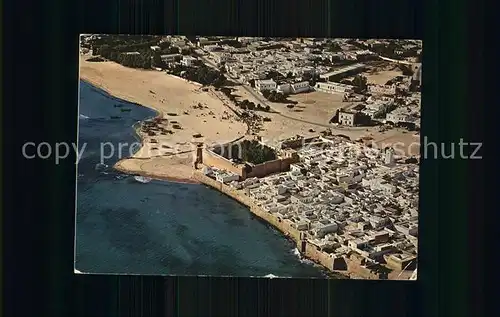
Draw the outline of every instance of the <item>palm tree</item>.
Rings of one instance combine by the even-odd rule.
[[[356,88],[355,87],[356,92],[361,93],[365,92],[367,89],[367,79],[365,76],[357,75],[356,75],[353,80],[353,84]]]

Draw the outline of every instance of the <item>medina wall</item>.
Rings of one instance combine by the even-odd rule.
[[[223,184],[205,175],[198,171],[194,171],[193,176],[194,178],[202,183],[211,187],[227,195],[245,205],[249,208],[251,213],[264,220],[268,223],[276,228],[290,238],[294,240],[297,245],[300,241],[301,232],[297,229],[291,226],[290,222],[286,220],[282,220],[273,214],[267,212],[253,202],[253,199],[244,194],[243,190],[238,190]]]
[[[206,149],[203,149],[202,159],[202,163],[207,166],[211,166],[215,167],[219,169],[223,169],[235,174],[239,175],[240,177],[244,177],[243,166],[236,166],[230,161],[217,154]]]
[[[387,265],[387,266],[395,270],[402,270],[404,269],[409,270],[413,270],[416,268],[417,260],[416,262],[416,257],[412,257],[402,260],[398,260],[391,256],[387,256],[383,258],[385,258]]]
[[[267,212],[255,204],[249,196],[245,195],[243,190],[237,190],[229,186],[223,184],[209,177],[198,171],[194,171],[193,178],[204,184],[209,186],[229,196],[247,206],[251,213],[265,221],[269,224],[276,228],[286,236],[294,241],[301,254],[307,258],[315,262],[332,271],[344,276],[351,275],[368,279],[378,279],[380,276],[363,267],[357,262],[345,257],[342,259],[336,259],[332,257],[328,253],[318,250],[315,245],[302,239],[300,231],[292,226],[290,221],[281,219],[275,215]]]
[[[305,245],[305,248],[304,255],[315,262],[319,263],[330,270],[333,270],[333,263],[334,259],[327,253],[320,250],[318,250],[317,246],[307,241]]]
[[[281,158],[276,160],[270,161],[260,164],[253,166],[251,171],[247,173],[247,177],[258,177],[260,178],[275,173],[285,172],[290,170],[290,165],[296,161],[294,158]]]
[[[243,179],[251,177],[256,177],[261,178],[274,173],[289,171],[291,164],[296,162],[296,158],[281,158],[252,166],[251,172],[246,172],[243,165],[235,165],[227,159],[207,149],[203,149],[202,156],[202,163],[207,166],[211,166],[231,172],[238,175]]]
[[[305,142],[306,141],[302,138],[297,138],[295,139],[291,139],[283,140],[281,144],[281,148],[283,149],[288,148],[294,149],[302,147]]]

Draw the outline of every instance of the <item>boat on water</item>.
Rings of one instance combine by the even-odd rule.
[[[103,163],[99,163],[95,165],[95,170],[103,170],[107,168],[108,166],[108,165]]]
[[[152,179],[148,177],[140,176],[134,176],[134,179],[139,182],[142,183],[149,183]]]
[[[120,104],[115,104],[114,107],[121,107],[124,105]]]
[[[129,112],[132,110],[129,108],[121,108],[120,111],[123,112]]]
[[[122,117],[118,116],[110,116],[111,119],[119,119]]]

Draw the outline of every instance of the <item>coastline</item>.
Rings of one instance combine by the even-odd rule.
[[[246,195],[242,190],[238,190],[215,180],[205,175],[199,170],[193,170],[193,176],[197,181],[218,191],[246,206],[252,214],[281,232],[286,238],[294,242],[297,250],[302,258],[309,260],[322,267],[328,274],[338,279],[363,279],[380,280],[380,275],[363,266],[355,255],[349,254],[340,258],[331,257],[328,253],[321,251],[317,247],[302,236],[302,232],[291,226],[286,219],[282,221],[272,214],[264,210],[250,197]],[[402,275],[402,280],[407,280],[412,272],[394,270],[385,278],[388,280],[399,280]]]
[[[337,279],[348,279],[354,276],[353,272],[345,271],[346,272],[331,269],[320,256],[316,256],[313,254],[309,254],[306,252],[301,252],[301,246],[302,241],[300,232],[296,229],[289,226],[284,222],[279,221],[275,216],[265,211],[253,202],[251,198],[247,196],[240,190],[232,189],[231,187],[216,181],[203,174],[200,170],[193,170],[193,177],[202,184],[208,186],[246,206],[249,210],[250,213],[282,233],[284,237],[293,242],[301,257],[302,258],[309,260],[322,267],[322,269],[326,271],[328,275]]]
[[[130,175],[134,175],[148,177],[157,180],[167,181],[172,183],[206,185],[218,190],[218,189],[202,178],[202,174],[191,166],[188,167],[192,170],[190,178],[167,175],[162,175],[156,172],[152,173],[141,169],[132,168],[123,166],[124,162],[137,161],[147,161],[153,158],[138,158],[130,157],[128,158],[121,159],[113,165],[113,168],[118,171]],[[298,250],[298,241],[296,237],[288,231],[284,230],[276,226],[253,208],[246,202],[244,200],[236,198],[231,195],[227,195],[231,198],[243,204],[248,208],[250,213],[267,224],[279,230],[285,238],[293,242]],[[119,101],[123,101],[150,109],[156,112],[156,116],[152,118],[163,118],[163,113],[159,110],[152,107],[146,106],[127,99],[120,96],[115,95],[104,87],[87,79],[81,78],[81,80],[92,86],[101,90]],[[305,256],[299,251],[300,256],[315,263],[315,265],[319,265],[330,276],[335,276],[337,279],[348,278],[348,276],[334,272],[330,270],[316,260]],[[142,144],[141,150],[144,146],[144,140],[140,133],[132,126],[132,128]],[[147,119],[139,121],[142,123]],[[244,137],[245,136],[241,136],[236,139]],[[227,194],[223,191],[219,190],[221,192]]]
[[[174,133],[166,134],[157,133],[152,137],[138,130],[136,125],[132,126],[141,144],[139,150],[129,157],[119,161],[116,167],[122,172],[130,174],[147,175],[153,178],[186,183],[192,183],[192,157],[186,153],[193,150],[191,141],[199,141],[207,143],[224,143],[244,135],[247,127],[242,123],[231,119],[227,114],[227,107],[216,97],[200,90],[200,85],[160,71],[131,69],[112,62],[89,62],[85,60],[86,56],[80,55],[80,80],[107,94],[112,98],[150,109],[155,112],[155,116],[144,118],[141,122],[155,118],[166,119],[180,125],[180,129],[164,124],[160,125],[165,129],[170,129]],[[194,139],[194,135],[202,135],[202,138]],[[196,105],[203,105],[203,108],[192,108]],[[158,144],[163,144],[157,152]],[[225,120],[224,124],[220,124],[221,120]],[[218,129],[212,128],[218,125]]]
[[[157,180],[167,181],[173,183],[207,185],[241,203],[247,207],[250,213],[257,217],[264,222],[280,231],[286,239],[291,240],[299,251],[300,256],[315,263],[316,265],[320,265],[329,275],[335,275],[338,279],[349,278],[349,274],[344,274],[340,272],[334,272],[327,267],[317,258],[305,256],[299,249],[300,238],[297,237],[297,232],[292,232],[291,228],[285,229],[276,225],[275,221],[271,220],[264,216],[265,211],[256,209],[258,208],[250,202],[237,196],[229,194],[225,191],[211,183],[206,176],[199,171],[190,166],[191,172],[190,177],[185,177],[179,176],[176,172],[171,175],[163,175],[156,172],[149,172],[142,169],[140,164],[133,164],[136,166],[123,166],[134,161],[141,161],[145,162],[153,160],[155,158],[136,158],[133,156],[119,160],[114,164],[113,168],[118,171],[130,175],[135,175],[147,177]],[[155,107],[138,103],[131,98],[115,94],[98,83],[87,78],[79,78],[87,83],[103,91],[113,98],[147,108],[157,112],[153,118],[163,118],[163,112]],[[141,142],[142,146],[136,153],[140,151],[144,148],[144,138],[134,128],[134,131]],[[139,121],[142,123],[147,119]],[[214,179],[213,183],[218,183]]]
[[[186,184],[200,184],[199,182],[191,178],[181,177],[169,175],[160,175],[157,173],[153,173],[146,171],[140,170],[136,170],[132,168],[127,168],[122,165],[123,161],[134,159],[133,157],[129,157],[118,160],[113,166],[113,169],[126,174],[130,175],[134,175],[148,177],[156,180],[169,181],[167,182]],[[98,84],[83,78],[79,78],[84,82],[104,92],[117,101],[130,103],[139,106],[155,111],[155,116],[152,117],[153,119],[158,118],[163,118],[163,114],[161,110],[146,106],[114,95],[104,87]],[[137,131],[133,126],[131,126],[142,145],[141,148],[144,147],[144,140],[142,136]],[[151,118],[147,118],[138,122],[141,123]],[[137,152],[141,150],[140,148]]]
[[[114,169],[123,173],[136,176],[140,176],[147,177],[152,179],[157,180],[167,181],[172,183],[189,184],[201,184],[200,182],[192,178],[187,178],[171,176],[165,175],[166,176],[159,175],[156,173],[150,173],[146,171],[138,170],[140,171],[131,171],[131,169],[124,168],[120,163],[124,160],[119,160],[113,167]]]
[[[180,159],[175,155],[158,157],[144,156],[142,152],[149,145],[144,136],[132,126],[141,143],[141,148],[130,157],[120,160],[114,164],[113,169],[131,175],[139,175],[169,182],[191,184],[204,184],[213,188],[248,207],[251,213],[271,226],[279,230],[288,239],[292,240],[295,244],[297,249],[302,257],[320,265],[333,275],[338,275],[344,278],[354,278],[377,279],[365,273],[358,274],[359,268],[356,264],[352,264],[346,257],[347,270],[333,270],[334,259],[326,256],[324,252],[316,251],[316,247],[301,239],[301,232],[287,225],[286,221],[281,222],[273,215],[265,211],[241,191],[233,190],[228,186],[207,177],[193,167],[190,158]],[[165,118],[164,114],[171,109],[163,111],[152,102],[142,102],[128,94],[134,94],[136,90],[130,90],[126,93],[120,93],[125,87],[116,91],[87,76],[81,76],[80,79],[110,95],[111,97],[153,110],[157,114],[152,118]],[[183,135],[178,135],[177,139],[187,140],[186,136],[190,136],[191,131],[188,125],[183,125],[189,131]],[[232,135],[233,139],[242,137],[229,129],[220,134]],[[181,78],[176,78],[179,83],[187,86],[192,85]],[[196,121],[185,121],[194,125],[202,120],[190,117]],[[136,71],[132,74],[140,73],[144,74],[149,71]],[[184,106],[187,110],[190,106],[186,102]],[[138,90],[143,89],[147,85],[142,85]],[[170,107],[172,104],[166,104],[162,106]],[[149,76],[155,76],[152,70]],[[162,73],[161,76],[171,76]],[[142,90],[143,98],[146,94]],[[158,90],[154,89],[159,96]],[[186,118],[180,115],[181,119]],[[173,108],[174,111],[180,109]],[[144,122],[147,118],[139,122]],[[175,93],[170,91],[166,93]]]
[[[118,94],[112,92],[107,88],[98,82],[87,77],[83,77],[80,73],[80,77],[79,79],[87,84],[92,86],[97,89],[102,91],[111,97],[115,100],[119,102],[126,102],[137,106],[146,108],[155,112],[155,116],[151,117],[154,118],[163,117],[163,111],[151,105],[146,105],[139,103],[135,101],[129,97],[125,96],[121,96]],[[140,122],[148,120],[146,119]]]

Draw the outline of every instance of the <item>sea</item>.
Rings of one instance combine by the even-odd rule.
[[[109,274],[174,275],[260,277],[326,277],[327,272],[311,262],[301,258],[293,243],[276,230],[252,215],[246,207],[213,189],[201,184],[185,184],[156,180],[146,183],[137,182],[133,176],[116,171],[112,167],[116,161],[138,150],[132,145],[139,140],[132,126],[141,121],[155,116],[155,112],[145,107],[120,100],[81,80],[80,85],[79,122],[79,134],[78,147],[84,150],[79,160],[77,171],[76,234],[75,243],[75,270],[82,273]]]

